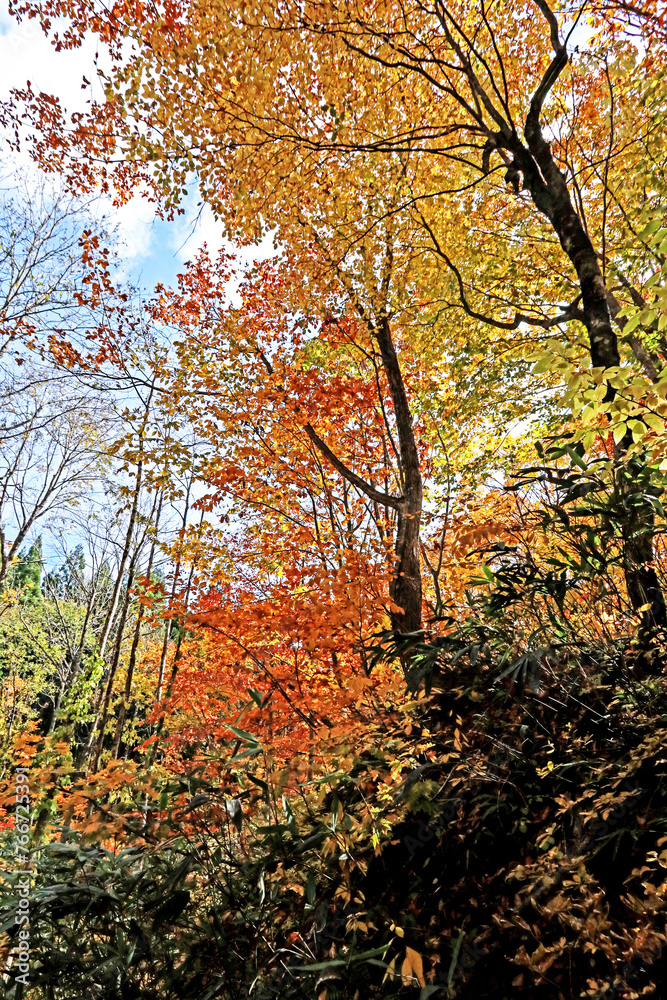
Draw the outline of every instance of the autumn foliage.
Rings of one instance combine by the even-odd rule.
[[[231,241],[217,256],[203,247],[177,278],[141,297],[122,285],[104,232],[82,224],[58,285],[58,303],[79,318],[68,326],[24,296],[23,314],[3,312],[7,459],[0,488],[0,768],[3,982],[9,1000],[275,998],[624,998],[660,995],[667,965],[667,788],[665,780],[667,357],[665,179],[666,11],[660,3],[591,2],[554,9],[547,3],[247,2],[91,3],[19,0],[13,16],[36,19],[59,51],[97,40],[101,95],[73,116],[52,96],[19,82],[0,112],[8,142],[63,179],[74,199],[104,192],[119,204],[143,197],[171,219],[196,192]],[[12,863],[22,836],[30,846],[31,974],[27,986],[14,956],[20,883]],[[15,767],[29,769],[31,796],[26,828],[15,812]],[[61,563],[45,555],[40,527],[64,545]],[[43,471],[59,470],[42,501],[29,484]],[[40,396],[42,381],[75,387],[80,396]],[[274,251],[251,265],[241,253],[262,239]],[[70,412],[82,414],[74,459]]]

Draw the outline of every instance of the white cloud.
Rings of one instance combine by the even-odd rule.
[[[193,259],[199,249],[206,244],[210,257],[215,257],[221,249],[236,253],[238,260],[243,264],[273,256],[273,234],[267,235],[258,246],[238,248],[224,237],[222,223],[215,219],[213,212],[209,205],[198,204],[197,192],[193,192],[187,199],[185,206],[185,214],[175,222],[171,244],[180,263]]]
[[[193,190],[185,205],[186,213],[169,224],[156,220],[154,205],[139,197],[117,210],[108,199],[102,199],[99,209],[117,229],[122,246],[119,277],[138,280],[149,289],[158,281],[171,285],[185,261],[192,260],[205,242],[212,257],[222,248],[235,250],[224,238],[221,224],[216,221],[209,206],[198,206],[197,192]],[[91,95],[90,88],[83,90],[81,84],[84,76],[92,82],[94,97],[101,98],[101,89],[96,77],[95,62],[96,42],[92,39],[77,50],[58,53],[43,34],[36,19],[18,22],[9,16],[6,0],[0,0],[0,100],[6,100],[12,87],[22,88],[29,79],[35,91],[43,91],[59,98],[66,112],[84,110]],[[259,246],[236,251],[239,261],[244,264],[267,258],[274,253],[272,236],[268,236]],[[12,164],[30,170],[27,154],[21,154]]]
[[[109,215],[113,217],[118,227],[118,235],[122,246],[123,272],[126,277],[141,261],[155,253],[155,207],[149,202],[139,197],[135,197],[131,202],[115,210],[109,201]]]
[[[6,0],[0,0],[0,100],[6,100],[12,87],[22,88],[29,79],[35,92],[40,90],[58,97],[67,113],[78,110],[84,110],[91,95],[90,87],[83,91],[81,84],[84,76],[93,82],[94,95],[99,98],[101,94],[95,71],[95,40],[91,38],[80,49],[58,53],[43,34],[36,20],[26,19],[19,23],[8,15]],[[135,198],[131,203],[119,209],[114,208],[110,199],[101,199],[98,208],[100,215],[105,215],[111,224],[115,223],[122,246],[122,264],[120,277],[129,277],[153,251],[155,240],[154,224],[155,214],[154,206],[140,198]],[[27,154],[23,152],[8,165],[16,167],[20,162],[22,170],[36,170],[29,162]]]
[[[43,33],[35,19],[25,19],[20,23],[9,16],[5,0],[0,1],[0,100],[6,100],[12,87],[24,87],[29,80],[36,92],[40,90],[57,96],[69,111],[82,110],[90,96],[90,89],[82,90],[82,79],[84,75],[90,80],[94,80],[95,43],[92,39],[77,50],[57,53]]]
[[[228,244],[223,235],[221,223],[215,219],[212,211],[208,205],[198,206],[196,197],[193,193],[187,200],[185,215],[179,217],[175,223],[170,243],[180,263],[193,259],[199,249],[206,243],[210,255],[214,258],[223,246],[227,248]]]
[[[224,237],[222,223],[215,219],[211,206],[198,204],[197,192],[192,192],[185,205],[185,214],[174,223],[170,241],[176,259],[181,266],[195,257],[199,249],[206,245],[210,257],[214,259],[221,248],[234,255],[243,268],[275,255],[275,250],[272,233],[266,235],[259,245],[239,248]],[[234,284],[229,290],[234,297]]]

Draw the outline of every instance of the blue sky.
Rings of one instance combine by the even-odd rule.
[[[146,290],[151,291],[158,281],[166,285],[174,284],[178,273],[205,242],[213,255],[224,245],[221,228],[207,207],[201,210],[194,192],[184,205],[186,213],[170,224],[155,217],[154,207],[140,197],[117,211],[109,201],[101,203],[100,210],[117,226],[120,243],[121,277]],[[81,86],[82,76],[94,80],[94,43],[74,52],[56,53],[33,20],[18,24],[8,15],[7,0],[0,0],[0,101],[7,98],[12,87],[22,87],[29,80],[34,89],[57,95],[66,111],[84,110],[88,92],[84,95]],[[39,533],[43,535],[45,557],[50,565],[58,566],[64,558],[52,526],[41,522],[26,541],[29,545]],[[35,169],[26,155],[11,154],[5,146],[0,154],[3,179],[11,167],[20,175]],[[254,252],[244,251],[239,257],[240,262],[267,256],[273,253],[271,240]],[[72,521],[68,521],[65,533],[71,548],[81,537]],[[99,499],[91,494],[93,508]]]
[[[166,285],[173,284],[185,261],[192,258],[204,242],[213,254],[224,244],[221,229],[207,206],[200,212],[195,191],[187,202],[185,215],[171,223],[157,219],[150,204],[138,198],[120,210],[114,210],[110,203],[104,207],[117,224],[122,245],[121,254],[127,278],[141,287],[151,290],[159,280]],[[85,106],[81,83],[83,75],[93,80],[95,47],[93,42],[74,52],[56,53],[33,20],[18,24],[8,15],[7,0],[0,0],[0,100],[5,100],[12,87],[20,87],[30,80],[34,89],[56,94],[68,111],[82,110]],[[268,243],[251,256],[265,256],[270,252]],[[24,167],[25,160],[15,165]],[[250,255],[246,252],[242,256],[247,260]],[[3,149],[3,160],[8,156]]]

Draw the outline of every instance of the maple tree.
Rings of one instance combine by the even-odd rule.
[[[40,126],[37,156],[51,168],[66,163],[80,186],[101,174],[125,196],[143,181],[170,211],[179,204],[188,176],[195,171],[201,195],[220,214],[234,238],[254,239],[265,227],[278,226],[279,240],[305,264],[304,247],[314,238],[338,261],[364,230],[378,246],[387,218],[400,230],[402,253],[421,251],[419,266],[429,268],[429,289],[446,288],[469,320],[509,333],[530,325],[538,331],[559,330],[560,344],[585,330],[592,369],[604,381],[603,408],[614,408],[626,302],[645,303],[635,261],[628,257],[628,232],[635,257],[643,260],[635,219],[660,204],[660,182],[652,151],[660,110],[659,99],[645,100],[644,77],[659,78],[664,39],[662,16],[652,5],[573,5],[555,15],[544,1],[512,6],[513,33],[507,33],[505,6],[383,4],[374,12],[361,3],[308,4],[298,11],[290,5],[174,4],[155,9],[131,3],[105,10],[79,3],[18,4],[19,15],[37,17],[50,32],[54,15],[70,18],[65,31],[52,30],[58,48],[76,47],[88,31],[99,34],[117,62],[105,78],[106,99],[68,126],[59,107],[29,88],[14,95],[28,118]],[[665,623],[665,603],[652,563],[653,511],[632,489],[633,461],[626,475],[625,571],[633,607],[642,608],[646,625]],[[650,321],[627,337],[631,352],[652,382],[660,365]],[[400,196],[391,207],[380,205],[390,175],[401,176]],[[615,457],[623,463],[632,443],[630,433],[618,437]],[[591,32],[596,42],[590,52],[580,52],[576,40]],[[645,27],[649,43],[641,50],[634,40]],[[128,58],[122,44],[129,36],[137,48]],[[92,157],[103,164],[93,172]]]

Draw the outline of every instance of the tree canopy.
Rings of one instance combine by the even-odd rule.
[[[8,997],[286,998],[437,997],[625,998],[654,994],[665,973],[665,737],[667,388],[665,195],[667,7],[654,1],[586,0],[577,4],[382,0],[114,3],[18,0],[12,14],[36,19],[58,50],[97,40],[102,96],[72,115],[54,98],[19,82],[1,111],[6,138],[69,189],[27,213],[0,301],[26,303],[2,314],[8,449],[0,469],[0,640],[0,722],[5,951]],[[63,223],[46,308],[32,294],[42,280],[37,247],[61,203],[75,220],[101,191],[121,203],[143,197],[172,219],[195,191],[230,241],[225,252],[199,251],[177,278],[140,297],[114,273],[114,250],[102,225]],[[23,836],[30,847],[31,985],[21,980],[18,879],[9,859]],[[250,266],[235,252],[270,236],[274,255]],[[32,797],[25,821],[11,812],[24,765]],[[13,260],[28,273],[16,285]]]

